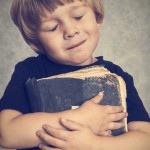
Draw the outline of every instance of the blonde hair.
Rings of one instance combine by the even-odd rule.
[[[71,3],[75,1],[76,0],[13,0],[13,1],[10,12],[11,16],[12,19],[14,23],[19,29],[24,39],[29,46],[37,53],[44,53],[44,49],[42,45],[38,39],[37,33],[37,29],[39,25],[40,21],[40,16],[41,16],[43,12],[43,8],[47,9],[48,11],[53,12],[58,6],[62,6],[66,4],[67,3]],[[88,2],[91,6],[91,7],[95,13],[96,18],[97,22],[102,22],[104,17],[104,13],[103,2],[102,0],[83,0]]]

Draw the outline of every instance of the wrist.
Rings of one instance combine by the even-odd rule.
[[[68,110],[61,112],[61,117],[63,117],[63,118],[71,120],[81,124],[83,124],[83,120],[82,122],[83,118],[82,115],[79,110],[79,108],[74,109]]]

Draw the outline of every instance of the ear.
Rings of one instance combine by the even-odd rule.
[[[95,11],[95,16],[97,24],[99,24],[99,27],[101,23],[102,24],[103,23],[103,19],[104,18],[100,17],[100,14],[96,12]]]
[[[102,24],[103,23],[103,19],[99,18],[96,18],[96,21],[98,25]]]
[[[97,22],[97,23],[98,29],[102,23],[103,22]]]
[[[99,28],[101,24],[99,23],[97,23],[98,28]]]

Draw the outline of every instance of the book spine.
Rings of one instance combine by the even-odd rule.
[[[26,82],[25,85],[26,90],[29,101],[31,112],[39,112],[39,111],[41,108],[41,103],[39,102],[41,102],[40,98],[41,100],[40,91],[38,85],[38,83],[36,79],[34,78],[31,79],[30,77]]]

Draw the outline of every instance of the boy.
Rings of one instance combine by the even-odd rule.
[[[103,149],[99,146],[105,147],[106,141],[110,142],[109,149],[117,149],[110,143],[113,142],[120,141],[121,144],[131,141],[131,144],[124,148],[133,150],[140,148],[149,149],[150,147],[148,142],[150,135],[146,129],[150,128],[148,115],[139,97],[133,84],[132,77],[126,73],[119,67],[110,62],[103,60],[101,56],[96,58],[92,56],[92,54],[96,47],[99,40],[99,29],[103,20],[104,15],[102,1],[100,0],[80,0],[58,0],[54,1],[50,0],[14,0],[12,5],[11,12],[12,18],[14,22],[20,30],[25,40],[40,56],[29,58],[24,61],[17,64],[11,80],[1,100],[0,127],[0,146],[7,148],[28,148],[38,146],[44,139],[44,143],[51,145],[59,149],[87,149],[88,146],[90,149]],[[127,116],[122,107],[104,106],[96,105],[103,98],[101,93],[92,99],[86,102],[77,109],[73,110],[68,110],[63,112],[50,114],[51,113],[31,113],[24,87],[24,84],[29,77],[40,78],[77,70],[91,65],[103,65],[112,72],[113,72],[123,77],[127,85],[127,90],[128,119],[130,132],[121,136],[115,137],[103,137],[98,135],[107,130],[117,129],[125,125],[113,122]],[[48,124],[60,129],[58,133],[66,134],[75,139],[74,141],[79,142],[80,137],[85,137],[81,139],[83,145],[73,144],[69,146],[69,139],[63,148],[60,143],[65,140],[66,136],[62,139],[61,135],[57,134],[57,130],[47,130],[50,131],[46,135],[42,133],[43,136],[36,136],[36,131],[42,128],[42,124]],[[61,117],[69,119],[82,124],[83,128],[78,124],[68,126],[67,121],[60,120]],[[82,132],[78,132],[78,138],[73,136],[74,132],[68,132],[71,130],[80,131],[80,128]],[[52,142],[52,138],[50,135],[58,138],[59,142]],[[91,143],[89,147],[89,140],[94,138],[93,142],[96,142],[97,147]],[[46,149],[55,149],[47,146]],[[142,122],[131,122],[133,121],[144,121]],[[62,129],[68,129],[66,132]],[[140,140],[144,138],[146,139],[144,141]],[[135,140],[132,140],[134,136]]]

